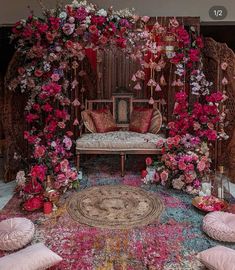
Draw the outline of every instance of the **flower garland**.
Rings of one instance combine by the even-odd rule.
[[[76,168],[72,166],[70,160],[72,156],[71,150],[73,143],[74,133],[70,130],[71,122],[69,109],[71,105],[78,108],[81,104],[77,92],[82,91],[79,87],[76,75],[81,62],[86,56],[86,48],[101,49],[108,47],[126,48],[127,34],[132,26],[131,12],[127,10],[118,11],[99,9],[94,5],[86,2],[73,1],[72,4],[56,10],[46,10],[43,20],[32,15],[25,20],[20,20],[13,28],[12,39],[16,41],[18,49],[25,57],[24,63],[18,69],[18,73],[8,87],[14,91],[19,90],[29,93],[29,98],[26,108],[25,118],[30,128],[24,132],[24,137],[28,142],[32,149],[31,165],[28,173],[20,172],[17,175],[18,188],[24,196],[32,198],[33,194],[44,194],[46,187],[46,175],[54,176],[53,188],[59,191],[64,191],[78,182],[78,174]],[[70,92],[74,92],[75,100],[70,100]],[[85,71],[81,70],[78,75],[82,78]],[[78,125],[78,119],[72,123]],[[74,78],[69,82],[68,76]]]

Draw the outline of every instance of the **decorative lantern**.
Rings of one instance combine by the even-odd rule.
[[[168,59],[169,57],[169,59],[174,57],[175,51],[176,41],[176,37],[171,33],[167,33],[165,37],[164,38],[165,48],[165,52]]]

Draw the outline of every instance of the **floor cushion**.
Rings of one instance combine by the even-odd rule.
[[[235,214],[228,213],[216,211],[208,214],[204,217],[203,222],[203,228],[204,232],[210,236],[210,237],[220,241],[229,242],[235,242]]]
[[[197,259],[203,264],[210,270],[235,270],[235,250],[221,246],[217,246],[204,251],[203,251],[198,254],[197,255]]]
[[[38,270],[47,269],[59,263],[62,259],[61,257],[49,249],[42,243],[38,243],[34,245],[33,245],[11,254],[0,258],[0,270]]]
[[[16,250],[23,247],[29,243],[32,239],[34,235],[35,229],[34,225],[29,219],[16,217],[17,218],[12,218],[4,220],[0,222],[0,249],[5,250]]]
[[[83,134],[78,140],[77,138],[76,147],[77,150],[105,150],[110,151],[121,150],[125,151],[126,150],[151,149],[157,149],[156,144],[159,140],[164,140],[164,136],[161,134],[155,134],[147,133],[145,134],[128,131],[115,131],[117,132],[97,133]]]

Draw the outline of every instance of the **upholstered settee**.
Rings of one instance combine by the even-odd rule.
[[[139,103],[143,104],[148,102],[148,100],[135,100],[129,97],[126,99],[127,103],[123,102],[123,95],[121,99],[119,96],[120,107],[115,102],[115,97],[112,101],[108,100],[97,101],[97,100],[86,101],[86,109],[82,113],[82,120],[85,126],[86,132],[79,137],[76,142],[77,164],[78,170],[80,167],[80,154],[116,154],[120,155],[121,167],[121,175],[124,176],[125,172],[125,156],[128,154],[160,154],[161,150],[156,147],[157,141],[164,139],[164,134],[159,133],[162,123],[162,117],[159,109],[160,103],[156,101],[153,105],[153,111],[151,117],[151,123],[146,133],[142,133],[128,130],[132,111],[135,103]],[[112,116],[119,130],[98,133],[91,116],[91,111],[96,103],[111,103],[113,110]]]

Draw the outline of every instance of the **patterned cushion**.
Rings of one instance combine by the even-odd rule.
[[[229,242],[235,242],[235,214],[228,213],[222,212],[216,211],[218,212],[213,212],[206,215],[203,220],[203,228],[204,232],[208,234],[210,237],[220,241]]]
[[[85,110],[81,112],[81,116],[84,124],[88,131],[92,132],[90,133],[94,133],[96,132],[96,128],[90,114],[91,111],[89,110]]]
[[[34,235],[35,229],[34,225],[29,219],[23,218],[9,218],[11,219],[7,219],[0,222],[0,249],[5,250],[16,250],[28,244],[32,239]]]
[[[235,250],[221,246],[217,246],[201,252],[197,255],[197,259],[206,266],[207,269],[212,270],[235,270]]]
[[[165,140],[162,134],[157,134],[147,133],[143,134],[134,132],[126,131],[115,131],[117,132],[100,133],[96,133],[84,134],[77,140],[76,145],[76,150],[87,150],[96,149],[94,150],[100,149],[109,151],[122,150],[128,150],[149,149],[153,149],[153,150],[157,149],[156,144],[159,140]]]
[[[153,112],[153,109],[145,108],[134,108],[132,112],[131,117],[129,129],[131,131],[142,133],[147,133],[149,129]]]
[[[96,130],[98,133],[102,133],[107,132],[114,131],[118,130],[118,127],[116,125],[110,110],[104,109],[106,110],[95,111],[91,111],[91,116],[96,128]]]
[[[61,257],[49,249],[42,243],[37,243],[39,244],[32,245],[24,249],[6,256],[0,258],[0,270],[40,270],[47,269],[59,263],[62,259]],[[64,268],[59,268],[62,269]]]
[[[150,125],[148,132],[155,134],[156,134],[160,131],[162,124],[162,116],[159,110],[158,109],[154,109],[153,112]]]

